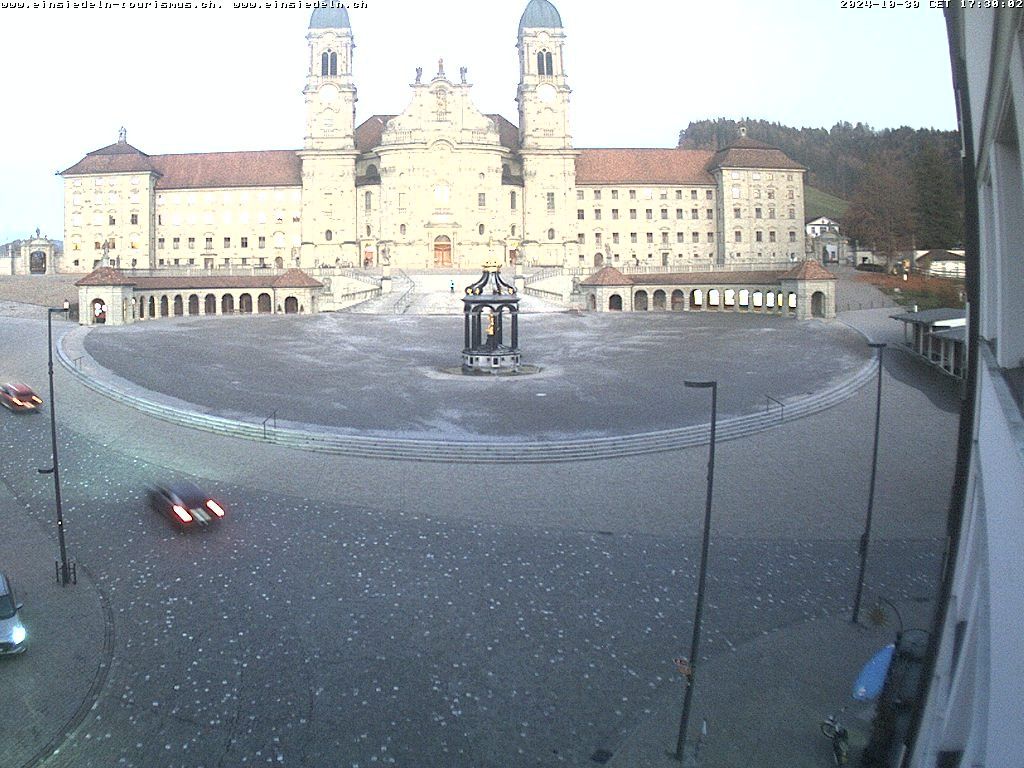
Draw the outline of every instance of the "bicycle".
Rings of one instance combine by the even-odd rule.
[[[836,766],[842,766],[848,764],[849,754],[849,736],[846,727],[841,724],[836,715],[830,714],[826,719],[820,722],[819,727],[822,734],[832,742],[832,751]]]

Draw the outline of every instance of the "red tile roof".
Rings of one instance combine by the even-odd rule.
[[[180,154],[151,156],[151,162],[162,175],[155,186],[159,189],[221,188],[262,186],[266,187],[283,186],[301,186],[301,161],[296,150],[266,150],[254,151]]]
[[[789,158],[781,149],[743,136],[738,138],[727,146],[716,152],[708,165],[709,170],[717,168],[754,168],[806,170],[803,166]]]
[[[631,281],[625,275],[615,268],[611,266],[605,266],[592,275],[579,283],[582,285],[603,286],[601,285],[614,286],[627,285]]]
[[[324,285],[299,269],[289,269],[279,274],[231,275],[212,274],[194,275],[164,275],[149,273],[140,275],[133,273],[127,275],[120,270],[110,267],[100,267],[74,284],[81,286],[97,286],[134,285],[137,290],[191,290],[224,289],[318,288]]]
[[[124,173],[133,172],[150,173],[156,171],[152,163],[152,158],[126,142],[119,142],[87,154],[81,161],[61,172],[61,175],[73,175],[103,173]]]
[[[76,286],[103,286],[126,285],[135,285],[136,281],[126,276],[121,271],[111,267],[99,267],[75,283]]]
[[[817,262],[810,260],[805,260],[787,272],[781,277],[785,279],[808,280],[835,280],[838,278],[834,274],[830,272]]]
[[[383,132],[387,124],[396,115],[373,115],[355,128],[355,142],[358,152],[369,152],[380,145]],[[511,150],[519,150],[519,131],[517,126],[498,114],[488,114],[487,117],[493,120],[499,135],[499,141],[501,145]]]
[[[714,179],[706,167],[714,153],[706,150],[664,149],[580,149],[576,162],[576,181],[578,185],[595,184],[687,184],[714,185]]]

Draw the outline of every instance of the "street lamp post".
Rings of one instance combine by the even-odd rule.
[[[683,760],[695,681],[703,608],[710,534],[714,470],[717,410],[717,381],[683,381],[686,388],[711,388],[711,407],[710,439],[707,478],[706,499],[701,556],[699,570],[698,587],[690,654],[685,671],[686,685],[675,754],[674,757],[678,762]]]
[[[57,530],[60,553],[60,567],[59,580],[62,586],[68,584],[71,580],[71,575],[67,555],[64,532],[56,430],[55,405],[54,395],[52,321],[53,314],[58,312],[67,313],[70,307],[70,302],[66,299],[61,308],[48,308],[47,322],[49,396],[52,449],[52,468],[37,470],[42,474],[53,474],[57,524]]]
[[[886,343],[869,343],[869,347],[878,350],[878,372],[872,462],[870,477],[868,503],[865,522],[865,527],[859,542],[860,565],[857,584],[852,611],[852,623],[858,622],[872,521],[877,468],[883,364],[883,356]]]

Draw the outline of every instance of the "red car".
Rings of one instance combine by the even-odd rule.
[[[0,386],[0,402],[11,411],[36,411],[41,405],[43,401],[27,385],[19,383],[7,383]]]

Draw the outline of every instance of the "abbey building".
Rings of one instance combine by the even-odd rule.
[[[485,261],[575,267],[647,267],[664,271],[783,268],[804,256],[803,168],[777,149],[742,136],[719,152],[678,149],[586,149],[573,146],[564,30],[558,11],[548,0],[529,0],[518,28],[519,79],[517,124],[498,114],[482,114],[472,102],[467,70],[450,73],[441,59],[430,73],[417,69],[408,106],[401,114],[371,116],[356,125],[357,68],[354,59],[354,36],[346,9],[321,7],[312,13],[307,34],[308,57],[305,78],[305,136],[302,149],[167,155],[147,154],[128,144],[123,129],[117,143],[90,153],[65,171],[65,248],[60,271],[85,272],[106,264],[127,269],[258,267],[294,268],[391,266],[410,269],[478,268]]]

